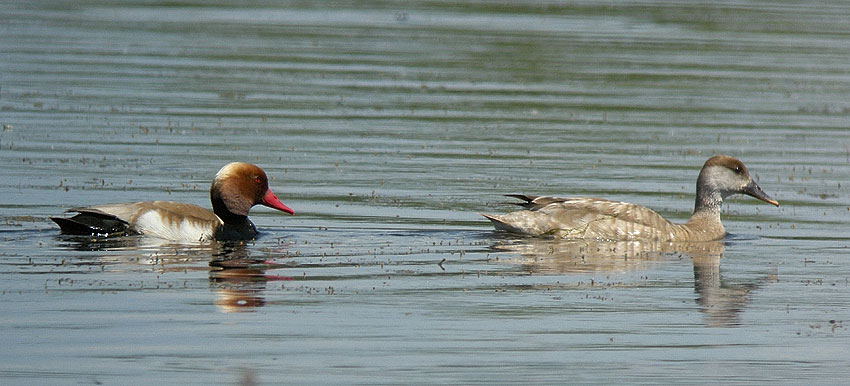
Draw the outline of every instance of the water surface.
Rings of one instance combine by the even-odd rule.
[[[844,101],[850,86],[850,7],[841,2],[707,2],[540,3],[536,2],[335,2],[281,4],[259,1],[231,5],[214,2],[13,1],[0,4],[0,275],[1,384],[476,383],[840,383],[848,378],[848,215],[850,211],[850,105]],[[707,157],[720,152],[742,158],[765,191],[781,202],[779,209],[746,197],[729,200],[722,213],[730,237],[721,242],[692,245],[570,242],[518,238],[496,233],[479,214],[512,211],[505,193],[597,196],[639,203],[680,222],[691,212],[696,174]],[[72,207],[101,202],[165,199],[207,205],[209,180],[222,165],[235,159],[257,163],[267,171],[276,194],[298,214],[294,218],[259,207],[250,216],[264,234],[246,245],[180,246],[131,238],[103,241],[61,236],[48,218]]]

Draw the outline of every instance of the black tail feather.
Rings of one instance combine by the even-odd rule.
[[[526,201],[526,203],[517,203],[517,205],[523,205],[529,203],[530,203],[539,197],[540,196],[535,196],[520,194],[507,194],[504,196],[514,198]]]
[[[522,207],[528,210],[537,210],[550,204],[562,202],[569,200],[569,198],[565,198],[550,196],[537,196],[518,194],[509,194],[505,196],[522,200],[525,202],[513,202],[512,204]]]
[[[507,194],[504,196],[519,199],[525,202],[511,202],[508,204],[516,205],[524,208],[529,209],[535,206],[534,200],[540,196],[535,196],[520,194]]]
[[[54,217],[50,217],[60,228],[60,232],[64,234],[74,235],[109,236],[117,236],[130,234],[130,228],[128,223],[115,217],[94,213],[84,212],[76,215],[70,218]]]

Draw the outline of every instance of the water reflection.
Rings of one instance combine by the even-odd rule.
[[[610,242],[579,240],[562,240],[531,238],[503,240],[491,247],[494,251],[516,253],[519,257],[513,260],[521,266],[524,271],[533,274],[580,274],[604,272],[614,273],[648,269],[651,264],[674,258],[690,258],[693,264],[695,299],[705,317],[705,325],[711,327],[740,325],[740,314],[748,304],[750,292],[766,281],[773,279],[772,275],[745,283],[731,283],[723,280],[720,270],[720,261],[723,255],[725,245],[724,241],[692,243],[679,243],[644,241],[632,241]]]
[[[121,250],[132,250],[139,249],[142,245],[142,238],[131,236],[125,236],[104,238],[91,236],[73,235],[60,234],[56,236],[58,243],[58,247],[65,248],[77,251],[98,251]]]
[[[720,256],[704,255],[697,255],[692,257],[694,268],[694,285],[697,296],[696,303],[700,305],[700,310],[705,314],[705,324],[712,327],[729,326],[740,326],[740,314],[749,302],[749,295],[751,291],[759,287],[765,280],[759,280],[746,283],[731,284],[723,281],[720,271]]]
[[[108,237],[100,237],[69,235],[57,235],[57,246],[61,249],[67,249],[85,252],[104,252],[108,254],[99,256],[116,262],[137,263],[159,266],[158,271],[182,271],[188,269],[187,264],[192,265],[199,261],[209,260],[210,256],[215,254],[218,249],[218,244],[179,244],[166,240],[154,238],[134,236]]]
[[[264,292],[269,281],[290,280],[289,277],[267,274],[266,270],[288,267],[260,257],[252,257],[249,244],[242,242],[200,244],[194,245],[176,244],[158,239],[133,236],[104,238],[58,235],[59,246],[70,250],[90,252],[106,252],[107,255],[98,254],[96,258],[97,264],[103,266],[112,265],[114,269],[130,272],[135,271],[140,267],[153,266],[157,272],[181,272],[205,270],[209,271],[209,282],[215,296],[213,302],[221,312],[240,312],[253,311],[265,305]],[[115,264],[130,264],[118,269]]]
[[[283,276],[270,275],[265,272],[269,269],[281,267],[281,265],[264,259],[250,256],[250,251],[243,242],[233,244],[216,244],[219,248],[208,265],[212,268],[209,273],[210,284],[216,296],[214,303],[221,312],[251,312],[265,305],[264,292],[269,281],[290,280],[291,278]]]

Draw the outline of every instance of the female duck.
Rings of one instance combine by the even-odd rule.
[[[292,210],[280,202],[268,186],[268,180],[264,171],[253,164],[235,162],[226,165],[216,174],[209,190],[213,211],[191,204],[163,201],[152,201],[118,204],[99,205],[67,210],[79,213],[71,218],[51,217],[60,227],[62,233],[69,234],[102,236],[140,234],[178,242],[204,242],[212,240],[242,240],[255,238],[257,234],[255,226],[246,216],[253,205],[261,204],[294,215]]]
[[[685,224],[674,224],[648,208],[634,204],[595,198],[564,198],[545,196],[508,195],[526,201],[518,204],[527,209],[502,215],[484,215],[499,230],[535,236],[546,235],[571,239],[643,240],[687,242],[708,241],[722,239],[726,233],[720,218],[720,212],[723,199],[733,194],[745,194],[777,206],[778,202],[766,194],[751,178],[744,164],[732,156],[718,155],[707,159],[698,176],[694,213]]]

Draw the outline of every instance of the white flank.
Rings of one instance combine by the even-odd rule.
[[[165,220],[160,214],[155,211],[146,211],[137,218],[135,223],[136,229],[145,235],[180,242],[205,242],[213,239],[213,225],[205,222],[192,221],[187,218],[182,218],[180,222],[170,222]]]

